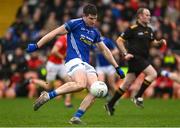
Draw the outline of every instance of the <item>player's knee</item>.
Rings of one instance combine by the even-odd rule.
[[[150,82],[154,81],[157,77],[157,72],[153,72],[150,74],[146,76],[148,77],[144,78]]]
[[[152,73],[152,78],[154,81],[157,77],[157,72],[156,71]]]

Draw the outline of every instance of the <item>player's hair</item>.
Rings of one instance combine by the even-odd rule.
[[[83,11],[84,15],[88,16],[89,14],[92,15],[97,15],[97,9],[95,5],[91,4],[87,4],[83,9]]]
[[[139,8],[136,13],[136,19],[138,19],[140,14],[144,14],[143,13],[146,8]]]

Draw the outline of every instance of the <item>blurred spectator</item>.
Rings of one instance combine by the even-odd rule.
[[[49,0],[49,4],[47,12],[48,12],[48,14],[51,12],[55,12],[56,18],[56,20],[57,18],[60,22],[64,12],[64,5],[63,0]]]
[[[69,17],[75,18],[76,16],[76,12],[77,10],[75,5],[75,1],[73,0],[66,0],[65,6],[64,9],[64,14],[68,14],[71,16]]]
[[[175,7],[175,1],[173,0],[169,0],[168,3],[168,5],[166,11],[166,17],[168,17],[171,21],[176,22],[178,19],[180,14],[179,10]]]
[[[11,25],[5,35],[5,39],[4,37],[6,44],[4,45],[7,45],[9,51],[10,50],[14,49],[16,48],[20,46],[21,46],[23,41],[26,41],[27,37],[27,36],[26,32],[27,28],[23,21],[21,17],[16,17],[16,18],[15,22]]]
[[[28,64],[27,64],[29,69],[35,71],[36,71],[36,69],[40,68],[42,66],[43,62],[39,57],[39,56],[38,52],[34,52],[33,54],[32,52],[30,59],[28,60]]]
[[[161,0],[157,0],[155,4],[155,8],[153,10],[153,15],[157,17],[164,17],[164,12],[163,1]]]
[[[173,30],[172,33],[172,35],[168,42],[169,49],[170,48],[173,50],[180,50],[180,38],[178,30]]]
[[[130,22],[135,18],[134,15],[136,13],[136,9],[135,11],[130,4],[131,4],[129,0],[126,0],[125,3],[125,7],[122,12],[122,19],[127,20],[125,21],[130,21]]]
[[[166,99],[168,98],[172,98],[173,94],[173,81],[170,79],[166,77],[161,76],[157,78],[155,82],[155,88],[154,97],[158,98],[162,98]]]
[[[43,19],[42,12],[41,8],[37,7],[39,8],[36,8],[34,14],[32,16],[32,21],[34,25],[34,28],[37,30],[41,30],[42,28],[44,23]]]
[[[17,12],[16,17],[21,17],[22,21],[26,24],[28,24],[31,20],[30,21],[31,17],[30,11],[31,12],[29,9],[28,0],[24,0],[22,6],[20,7],[19,8]]]
[[[19,92],[21,92],[25,93],[23,89],[17,88],[23,84],[21,84],[24,80],[24,74],[27,70],[27,62],[25,58],[24,52],[22,48],[18,47],[18,49],[17,47],[13,54],[9,54],[8,58],[10,70],[11,71],[10,82],[6,87],[4,91],[5,97],[9,98],[13,98],[17,96],[21,96],[19,94]]]
[[[56,19],[56,13],[54,12],[50,12],[44,25],[43,30],[44,34],[46,34],[54,29],[58,27],[58,23]]]
[[[170,70],[175,70],[176,68],[176,63],[177,65],[175,56],[172,52],[172,50],[168,49],[163,59],[163,67],[167,67],[166,68],[168,67],[172,69]]]
[[[122,2],[112,2],[111,5],[113,18],[117,20],[118,19],[122,17],[122,11],[124,7]]]
[[[170,37],[172,31],[172,27],[170,22],[170,18],[169,20],[166,16],[163,20],[162,22],[161,20],[161,28],[160,29],[162,30],[163,34],[164,37],[168,40]]]

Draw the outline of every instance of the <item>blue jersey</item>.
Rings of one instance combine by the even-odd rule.
[[[90,48],[96,43],[101,42],[100,34],[98,30],[94,27],[91,27],[87,26],[82,18],[77,18],[79,19],[73,19],[65,23],[65,27],[68,32],[67,37],[67,49],[66,62],[67,62],[72,59],[76,58],[80,58],[83,61],[89,63],[89,58]]]
[[[102,53],[101,55],[101,53],[97,51],[96,60],[96,66],[106,66],[111,65],[103,55]],[[101,37],[101,39],[107,47],[111,50],[112,50],[116,47],[114,42],[110,39],[105,37]]]

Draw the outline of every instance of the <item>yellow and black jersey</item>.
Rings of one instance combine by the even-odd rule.
[[[127,46],[128,52],[133,54],[135,55],[139,55],[145,57],[147,57],[149,54],[150,43],[154,40],[154,36],[153,32],[151,28],[147,26],[145,27],[138,23],[134,25],[133,25],[130,27],[124,32],[120,35],[121,39],[127,42]]]

